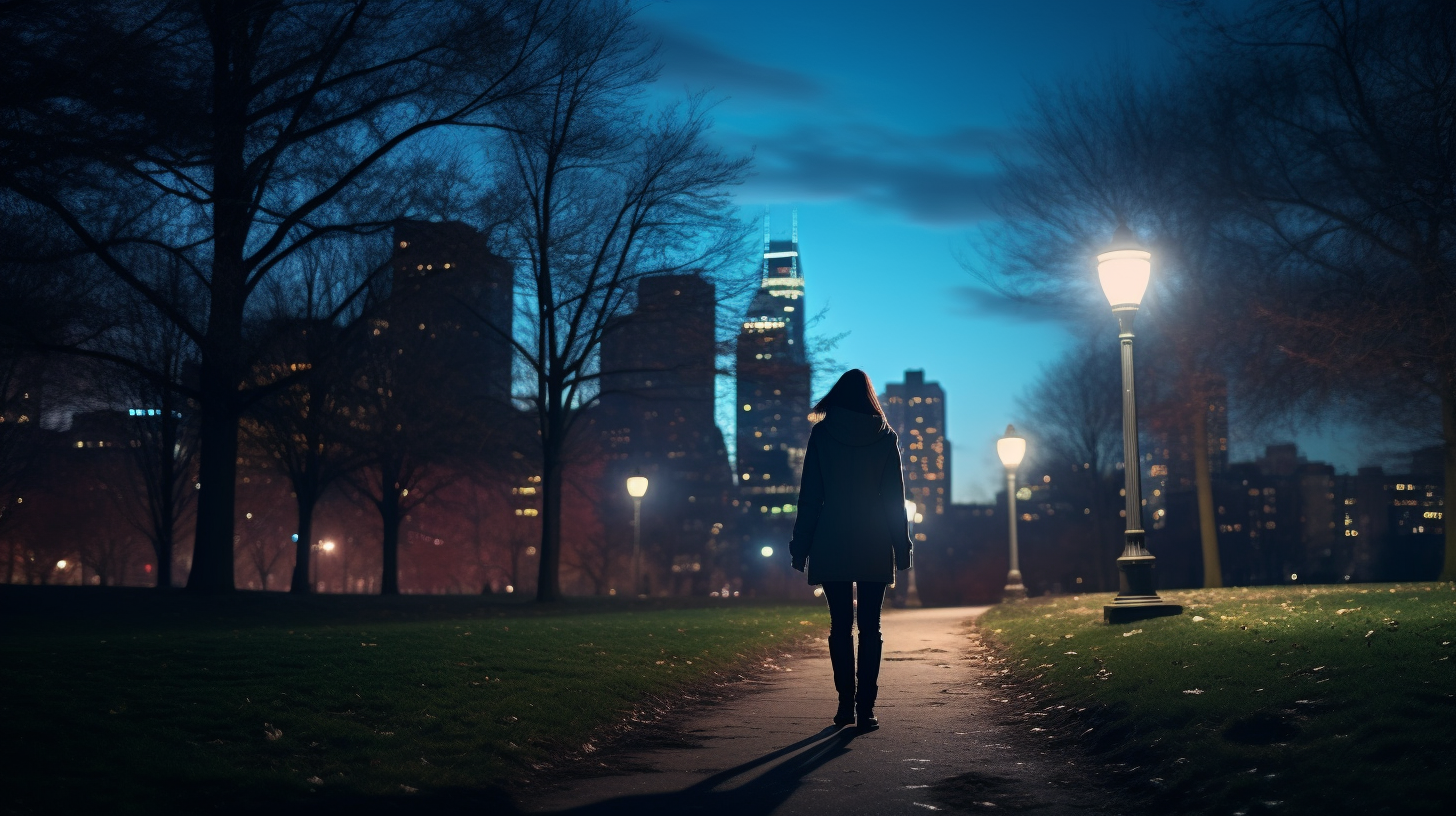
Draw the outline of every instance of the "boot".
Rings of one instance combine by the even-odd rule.
[[[855,699],[855,673],[853,639],[851,633],[840,636],[831,636],[828,642],[835,687],[838,694],[838,709],[833,721],[837,725],[852,725],[855,721],[854,709]]]
[[[872,640],[861,633],[858,658],[858,689],[856,698],[857,727],[862,730],[872,730],[878,727],[878,721],[874,714],[874,709],[878,688],[877,684],[883,643],[879,634],[874,635]]]

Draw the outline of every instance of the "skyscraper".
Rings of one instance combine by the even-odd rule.
[[[395,303],[395,317],[430,334],[450,338],[471,362],[474,368],[466,378],[471,393],[463,396],[507,402],[511,394],[513,350],[501,333],[511,331],[513,310],[513,270],[510,262],[492,253],[483,234],[462,222],[404,221],[395,226],[391,296]]]
[[[881,400],[889,423],[899,437],[908,498],[917,502],[919,512],[926,516],[943,515],[952,499],[951,488],[950,443],[945,437],[945,394],[938,382],[925,382],[923,370],[906,370],[904,383],[886,383]]]
[[[717,542],[729,513],[733,487],[723,435],[714,418],[716,363],[716,288],[700,275],[667,275],[644,278],[638,283],[636,310],[615,321],[602,338],[600,409],[593,418],[608,461],[603,471],[604,516],[609,522],[606,536],[622,535],[629,527],[631,506],[624,488],[626,477],[641,474],[651,481],[642,509],[644,547],[641,573],[647,590],[698,595],[719,587],[734,559],[721,556]],[[617,550],[626,552],[630,542],[614,541]]]
[[[744,316],[737,341],[736,459],[738,484],[749,510],[767,515],[790,514],[810,430],[811,370],[805,346],[804,282],[796,216],[791,240],[771,240],[765,223],[761,286]]]

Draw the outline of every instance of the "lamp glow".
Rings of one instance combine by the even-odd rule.
[[[638,499],[644,497],[648,489],[649,481],[647,477],[641,476],[631,476],[626,481],[626,487],[630,497]]]
[[[1151,253],[1139,246],[1131,230],[1124,224],[1120,224],[1114,234],[1112,242],[1108,249],[1097,256],[1099,281],[1106,297],[1114,310],[1127,309],[1137,310],[1149,284],[1151,265]]]
[[[331,541],[322,541],[320,547],[324,552],[332,552],[336,546],[335,542]]]
[[[765,546],[761,548],[760,552],[763,557],[771,557],[774,552],[773,548],[770,546]]]
[[[915,518],[917,507],[915,502],[908,499],[904,501],[904,510],[905,508],[907,522],[913,522]]]
[[[1017,436],[1013,425],[1008,425],[1004,436],[998,440],[996,445],[998,457],[1006,468],[1013,469],[1020,465],[1024,458],[1026,450],[1026,439]]]

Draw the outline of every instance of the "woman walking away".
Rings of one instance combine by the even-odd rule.
[[[831,615],[829,647],[839,706],[833,722],[868,730],[879,726],[874,712],[882,647],[880,614],[886,587],[894,583],[895,571],[909,569],[911,548],[904,508],[904,484],[896,435],[889,427],[869,377],[858,368],[846,372],[813,410],[824,418],[814,426],[808,443],[790,552],[794,569],[807,572],[809,584],[822,584]],[[857,616],[859,629],[858,689],[851,627]],[[858,615],[851,590],[858,584]]]

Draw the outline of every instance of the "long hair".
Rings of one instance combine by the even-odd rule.
[[[832,409],[839,408],[857,413],[875,416],[885,419],[885,414],[877,398],[874,386],[866,373],[856,368],[845,372],[830,390],[813,408],[813,413],[825,415]]]

